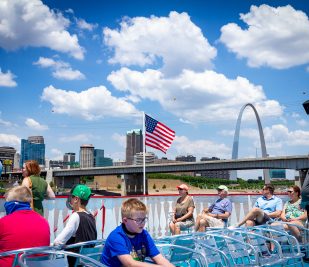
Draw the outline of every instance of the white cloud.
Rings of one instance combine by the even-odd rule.
[[[9,71],[6,73],[2,72],[0,67],[0,87],[16,87],[17,85],[17,84],[14,80],[14,79],[16,76]]]
[[[74,70],[71,68],[69,63],[61,61],[54,61],[56,60],[50,58],[40,57],[37,61],[32,64],[37,65],[38,65],[43,68],[52,68],[53,70],[52,74],[54,78],[65,80],[80,80],[85,79],[85,78],[84,74],[77,70]]]
[[[90,134],[76,134],[78,135],[68,136],[63,136],[59,138],[59,141],[63,143],[74,142],[80,142],[82,144],[90,142],[92,139],[93,141],[94,136]]]
[[[12,127],[17,126],[17,125],[11,122],[7,121],[4,120],[0,118],[0,126],[8,127]],[[0,114],[1,116],[1,112]]]
[[[230,158],[231,156],[231,148],[228,147],[224,144],[216,143],[212,141],[208,140],[191,140],[189,139],[185,136],[176,136],[176,137],[172,145],[173,149],[177,151],[177,155],[183,155],[190,154],[196,156],[198,161],[201,157],[213,157],[215,156],[223,159],[226,158]]]
[[[108,61],[111,63],[119,63],[124,66],[137,65],[143,67],[152,64],[163,65],[162,71],[166,74],[177,74],[185,68],[202,71],[201,70],[212,68],[212,61],[216,56],[217,50],[209,44],[207,39],[203,35],[200,28],[193,24],[187,13],[178,13],[173,11],[166,17],[158,17],[152,16],[149,18],[142,17],[126,18],[122,21],[120,30],[113,30],[106,27],[103,31],[105,44],[114,50],[114,56]]]
[[[63,155],[64,153],[60,150],[56,148],[52,148],[51,150],[51,154],[52,156],[50,157],[54,160],[61,160],[63,159]]]
[[[121,135],[117,133],[115,133],[112,135],[112,139],[118,143],[121,147],[125,148],[126,146],[126,135]]]
[[[0,32],[0,47],[1,47],[7,50],[15,50],[19,48],[31,46],[36,47],[47,47],[53,50],[69,54],[77,59],[84,59],[84,49],[79,45],[77,35],[71,35],[66,29],[70,23],[61,13],[50,9],[39,0],[2,0],[0,7],[0,19],[1,23]]]
[[[87,22],[83,19],[77,19],[76,22],[79,29],[84,30],[92,31],[96,28],[97,28],[98,25],[96,24],[92,24]]]
[[[81,117],[87,120],[92,120],[102,118],[107,116],[114,117],[122,117],[133,116],[137,111],[133,105],[120,98],[117,98],[111,95],[111,92],[107,90],[107,88],[103,86],[93,87],[81,92],[67,91],[60,89],[56,89],[52,85],[44,88],[42,96],[42,100],[49,102],[53,105],[53,112],[60,114],[67,114],[73,116]]]
[[[77,70],[72,70],[71,68],[67,68],[65,69],[59,69],[53,72],[53,76],[58,79],[69,80],[80,80],[85,79],[85,76],[81,72]]]
[[[270,127],[265,127],[264,131],[266,143],[268,147],[269,146],[280,148],[287,147],[302,146],[304,147],[309,146],[309,131],[297,130],[293,131],[289,131],[289,130],[285,125],[279,124],[275,124],[277,125],[273,125]]]
[[[143,72],[133,71],[127,68],[122,68],[118,71],[112,72],[107,78],[113,85],[117,89],[121,91],[126,92],[131,96],[154,101],[158,101],[164,109],[178,116],[187,122],[215,121],[236,119],[242,106],[250,102],[256,107],[260,116],[281,116],[284,110],[277,101],[267,99],[264,93],[262,86],[252,84],[249,80],[243,77],[238,77],[235,79],[229,79],[225,76],[212,71],[196,72],[188,70],[184,70],[180,75],[170,78],[165,78],[163,74],[157,70],[148,69]],[[253,112],[243,115],[245,120],[254,116]]]
[[[246,14],[240,14],[240,19],[248,25],[247,29],[241,29],[236,23],[230,23],[222,27],[220,41],[225,44],[230,51],[236,53],[239,58],[246,58],[249,66],[253,67],[268,66],[278,69],[284,69],[295,66],[309,63],[309,21],[307,16],[304,12],[295,10],[292,6],[288,5],[287,6],[274,8],[264,4],[258,7],[253,5],[250,9],[250,12]]]
[[[21,138],[15,135],[9,134],[1,134],[0,132],[0,145],[3,146],[12,146],[19,149],[20,148]]]
[[[301,119],[300,120],[296,120],[296,123],[300,126],[304,127],[308,125],[308,124],[307,120]]]
[[[25,122],[26,125],[30,128],[36,130],[43,131],[48,129],[48,126],[47,125],[43,125],[38,122],[35,120],[31,118],[27,118]]]

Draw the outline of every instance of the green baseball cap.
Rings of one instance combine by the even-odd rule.
[[[71,194],[83,200],[87,200],[89,199],[91,195],[91,191],[90,188],[85,185],[80,184],[76,186],[73,190]]]

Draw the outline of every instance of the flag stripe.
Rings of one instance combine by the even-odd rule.
[[[154,148],[160,150],[165,153],[166,153],[167,149],[165,149],[150,142],[148,141],[150,140],[146,141],[146,145]]]
[[[152,147],[166,153],[167,149],[171,146],[171,144],[175,137],[175,131],[174,131],[162,123],[150,117],[149,115],[145,114],[145,124],[146,128],[145,137],[145,145]]]
[[[170,144],[166,144],[161,141],[153,136],[148,136],[148,138],[146,138],[146,140],[151,142],[154,143],[158,144],[162,147],[166,148],[166,149],[170,147]]]

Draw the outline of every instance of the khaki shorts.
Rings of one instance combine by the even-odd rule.
[[[185,220],[187,221],[177,222],[175,223],[176,227],[178,227],[181,229],[179,230],[184,230],[193,226],[194,226],[194,221],[192,220]]]
[[[206,214],[202,216],[202,219],[206,220],[209,226],[209,227],[213,227],[224,228],[225,223],[224,222],[222,219],[218,219],[210,216]]]

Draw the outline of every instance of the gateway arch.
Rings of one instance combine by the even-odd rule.
[[[251,103],[246,103],[241,109],[239,113],[236,125],[234,136],[233,146],[232,153],[232,159],[238,159],[239,136],[241,121],[243,112],[247,107],[251,107],[254,112],[257,121],[259,133],[260,141],[261,145],[262,157],[265,158],[268,156],[267,154],[263,130],[260,119],[258,113],[256,109]],[[264,169],[263,171],[263,175],[265,183],[270,183],[269,169]],[[230,180],[237,180],[237,170],[232,170],[230,176]]]

